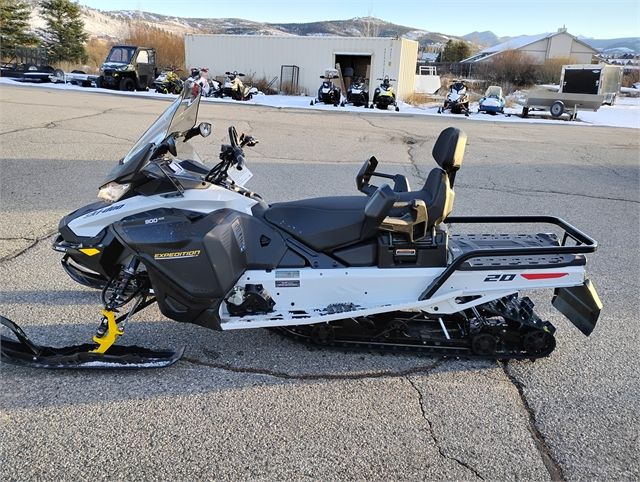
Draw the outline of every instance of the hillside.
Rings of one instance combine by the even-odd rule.
[[[82,6],[82,17],[85,23],[85,28],[91,37],[104,39],[116,42],[127,37],[130,21],[137,21],[178,34],[193,33],[256,35],[342,36],[349,37],[371,36],[392,37],[403,37],[418,41],[421,46],[446,43],[450,39],[462,39],[482,47],[489,47],[510,39],[512,37],[500,37],[490,31],[475,32],[459,37],[402,26],[372,17],[363,17],[346,20],[333,20],[305,23],[265,23],[235,18],[184,18],[131,10],[102,11]],[[615,49],[633,51],[640,54],[640,38],[600,39],[579,37],[594,48],[606,50]],[[31,18],[31,24],[34,29],[43,27],[44,23],[36,8],[37,0],[25,0],[34,6]]]

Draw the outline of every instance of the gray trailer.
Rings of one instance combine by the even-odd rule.
[[[613,105],[618,92],[620,91],[623,73],[623,67],[605,64],[573,64],[573,65],[563,65],[560,81],[560,93],[581,94],[604,95],[604,104]]]
[[[553,92],[545,90],[536,90],[529,93],[527,97],[526,103],[522,111],[522,116],[527,117],[531,110],[548,110],[553,117],[560,117],[564,114],[568,114],[570,120],[574,120],[577,116],[577,109],[597,111],[604,101],[605,96],[596,94],[579,94],[573,93]]]

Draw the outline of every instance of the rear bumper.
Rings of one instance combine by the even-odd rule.
[[[583,285],[575,287],[561,288],[555,288],[552,302],[553,306],[570,320],[584,335],[589,336],[594,329],[598,320],[603,305],[593,285],[590,280],[586,279]]]

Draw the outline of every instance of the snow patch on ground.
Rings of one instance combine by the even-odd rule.
[[[534,110],[527,119],[518,116],[522,111],[522,107],[506,107],[504,115],[493,115],[481,113],[477,113],[478,104],[473,102],[470,106],[471,113],[469,117],[459,114],[444,113],[438,114],[438,108],[443,104],[434,102],[419,106],[413,106],[399,101],[400,114],[427,115],[442,117],[454,117],[464,119],[482,121],[553,124],[574,125],[586,125],[620,127],[640,129],[640,98],[618,97],[614,106],[602,106],[597,112],[587,111],[579,111],[578,120],[574,122],[548,118],[548,112],[538,114]],[[306,109],[339,112],[361,112],[374,113],[382,115],[398,115],[392,107],[385,111],[347,105],[343,107],[317,103],[313,106],[309,105],[314,98],[308,96],[258,95],[251,100],[241,103],[266,106],[277,108]],[[173,99],[176,95],[168,95],[151,92],[124,92],[65,84],[19,82],[13,79],[0,77],[0,84],[29,86],[35,88],[43,88],[53,90],[80,91],[88,93],[103,93],[139,97]],[[238,103],[231,99],[203,98],[203,102],[214,103]],[[511,97],[515,102],[520,103],[525,97],[525,92],[515,92]]]

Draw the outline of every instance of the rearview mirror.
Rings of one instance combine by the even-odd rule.
[[[212,129],[212,125],[209,123],[205,122],[201,122],[198,128],[201,136],[204,137],[208,137],[211,133]]]

